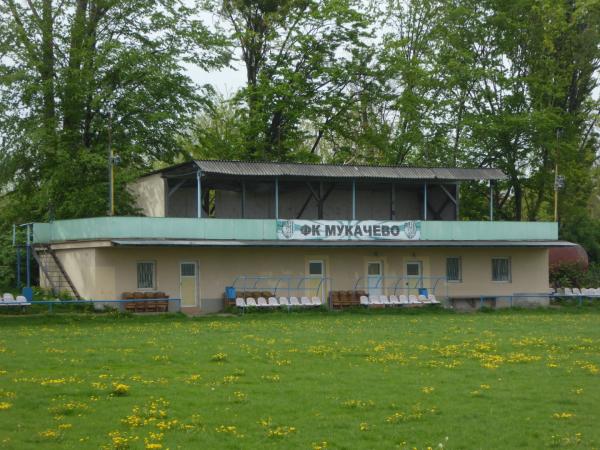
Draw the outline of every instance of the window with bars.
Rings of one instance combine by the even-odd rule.
[[[462,276],[461,257],[448,257],[446,260],[446,273],[447,281],[452,282],[462,282]]]
[[[155,289],[155,262],[137,262],[137,289]]]
[[[510,258],[506,257],[500,258],[492,258],[492,281],[507,282],[511,282],[511,263]]]

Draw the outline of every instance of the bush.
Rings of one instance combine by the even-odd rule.
[[[600,263],[592,263],[587,269],[580,263],[561,263],[550,268],[550,280],[551,286],[555,288],[564,287],[600,287]]]

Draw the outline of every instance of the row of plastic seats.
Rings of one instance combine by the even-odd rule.
[[[600,288],[564,288],[564,292],[562,295],[559,291],[558,295],[573,296],[580,296],[593,297],[597,296],[600,297]]]
[[[436,305],[441,303],[436,298],[434,294],[429,294],[428,296],[422,295],[406,295],[402,294],[398,296],[394,295],[386,296],[388,295],[382,295],[360,296],[360,304],[364,306],[393,306],[426,305],[432,304]]]
[[[255,299],[252,297],[245,298],[236,297],[236,307],[241,308],[256,307],[260,308],[295,307],[317,307],[322,306],[322,300],[318,297],[301,297],[299,300],[298,297],[292,296],[288,298],[283,296],[278,299],[275,297],[270,297],[267,299],[264,297],[259,297]]]
[[[15,300],[14,296],[10,293],[4,293],[0,300],[0,306],[20,306],[31,305],[27,300],[27,298],[21,295],[17,296]]]

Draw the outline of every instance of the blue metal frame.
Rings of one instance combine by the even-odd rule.
[[[446,277],[418,277],[418,278],[399,276],[380,276],[374,287],[378,288],[383,281],[381,288],[385,293],[387,287],[388,291],[393,288],[393,295],[396,295],[398,291],[410,290],[414,290],[418,289],[418,286],[410,287],[412,286],[398,287],[401,282],[415,280],[424,287],[430,289],[431,293],[438,295],[441,295],[437,292],[439,283],[444,283],[445,289],[444,297],[448,298],[448,285]],[[368,276],[363,276],[356,279],[354,286],[354,291],[359,289],[368,291],[369,287],[368,282]],[[392,287],[386,286],[385,280],[396,280]],[[430,281],[429,285],[425,285],[424,281]]]
[[[48,311],[52,311],[54,306],[58,306],[80,304],[98,304],[113,303],[117,304],[132,303],[155,302],[159,301],[176,302],[177,306],[177,311],[181,311],[181,299],[175,298],[156,298],[152,299],[137,299],[115,300],[50,300],[34,301],[30,302],[31,306],[36,305],[48,305]]]
[[[329,277],[299,276],[284,275],[276,276],[264,276],[242,275],[235,278],[231,286],[238,288],[244,292],[255,290],[267,290],[271,291],[275,297],[279,289],[286,290],[289,298],[291,293],[303,290],[315,291],[316,294],[323,294],[323,290],[325,283],[329,283],[329,290],[332,290],[333,283],[333,279]],[[318,286],[314,288],[304,286],[305,280],[319,280]],[[256,286],[262,281],[273,281],[276,285]],[[287,287],[280,287],[281,282],[287,282]],[[292,282],[298,281],[294,287],[292,287]],[[248,286],[248,282],[252,282],[252,286]],[[244,283],[240,286],[239,282]]]

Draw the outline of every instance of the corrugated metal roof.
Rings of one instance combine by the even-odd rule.
[[[484,180],[499,180],[506,179],[506,175],[501,170],[493,168],[432,168],[397,166],[379,166],[285,163],[229,161],[217,160],[198,160],[194,162],[205,174],[216,175],[263,177],[305,177],[324,178],[367,179],[426,180],[446,180],[451,181]]]

